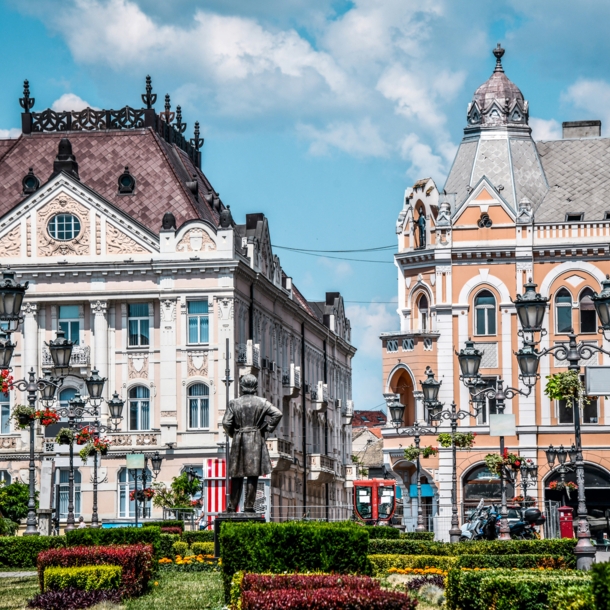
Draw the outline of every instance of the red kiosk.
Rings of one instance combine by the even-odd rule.
[[[389,479],[369,479],[354,481],[354,501],[353,501],[355,513],[359,519],[371,524],[385,525],[389,524],[396,508],[396,481]]]

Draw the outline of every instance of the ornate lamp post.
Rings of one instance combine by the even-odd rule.
[[[390,401],[388,405],[390,411],[392,424],[399,433],[414,438],[415,446],[419,450],[421,436],[431,435],[436,433],[436,427],[427,427],[423,426],[417,421],[410,427],[401,428],[404,416],[405,406],[401,404],[398,397],[394,396]],[[416,462],[417,492],[418,505],[417,514],[417,523],[416,532],[423,532],[427,531],[423,516],[420,473],[420,456],[418,451]]]
[[[522,361],[529,362],[527,373],[537,381],[538,377],[538,365],[541,357],[552,353],[556,359],[568,363],[568,370],[580,373],[580,360],[587,360],[597,353],[610,354],[609,352],[597,346],[577,341],[577,335],[571,331],[566,334],[568,339],[567,343],[560,343],[539,352],[534,349],[537,342],[536,335],[544,336],[547,332],[543,327],[544,316],[549,299],[542,296],[535,291],[536,286],[531,279],[525,285],[525,293],[517,296],[514,302],[521,325],[520,335],[524,341],[524,346],[520,352],[527,350],[529,357],[518,361],[523,375]],[[575,442],[574,464],[578,489],[578,509],[577,513],[578,523],[578,542],[575,549],[578,569],[589,570],[595,555],[595,547],[592,545],[585,498],[584,479],[584,462],[582,448],[580,412],[579,400],[572,398],[572,405],[574,416]],[[602,291],[592,297],[596,311],[600,321],[600,329],[605,337],[610,328],[610,277],[606,275],[606,279],[602,283]]]
[[[571,449],[566,449],[561,445],[559,449],[555,449],[551,444],[546,451],[547,462],[551,471],[555,471],[560,474],[560,478],[562,485],[562,501],[564,505],[566,504],[565,497],[566,484],[565,479],[565,475],[569,472],[576,471],[577,448],[573,443]],[[555,461],[557,459],[559,465],[555,466]],[[566,461],[569,456],[569,463],[566,465]]]
[[[538,484],[537,477],[538,466],[534,464],[534,462],[526,459],[522,461],[520,468],[520,482],[523,494],[523,507],[527,509],[527,489],[535,487]]]
[[[147,473],[149,456],[150,458],[153,471],[153,479],[156,479],[160,472],[163,458],[157,451],[151,456],[144,454],[144,464],[140,474],[138,476],[138,469],[132,469],[131,474],[135,483],[135,523],[137,528],[138,522],[139,505],[138,494],[138,488],[137,484],[139,480],[143,484],[142,490],[147,488],[148,477]],[[142,506],[142,518],[146,519],[146,498],[143,499]]]

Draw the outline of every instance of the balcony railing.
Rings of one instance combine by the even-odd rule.
[[[314,483],[318,483],[320,484],[332,481],[335,477],[335,461],[331,458],[325,455],[319,454],[311,454],[307,456],[309,472],[308,479]]]
[[[237,349],[237,363],[241,365],[254,367],[258,369],[260,368],[260,349],[258,344],[254,344],[252,340],[248,340],[246,344],[238,344]]]
[[[317,411],[323,411],[327,408],[329,399],[328,386],[321,381],[319,381],[316,386],[314,386],[311,392],[311,398],[312,404]]]
[[[292,459],[293,451],[293,443],[289,441],[283,439],[275,438],[271,438],[266,441],[267,445],[270,455],[284,455],[288,456]]]
[[[351,425],[353,417],[353,400],[346,400],[345,405],[342,409],[342,421],[343,425]]]
[[[90,365],[90,346],[74,346],[72,352],[70,362],[70,366],[75,367],[86,367]],[[42,355],[42,366],[45,368],[49,368],[53,367],[53,362],[49,349],[43,346]]]

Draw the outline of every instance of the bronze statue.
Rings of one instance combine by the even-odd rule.
[[[419,238],[419,243],[416,249],[424,249],[426,246],[426,232],[425,234],[426,226],[426,220],[424,212],[421,207],[419,210],[419,216],[415,224],[418,230]]]
[[[244,512],[253,514],[257,491],[258,477],[271,473],[271,464],[266,444],[266,435],[273,432],[282,418],[282,413],[274,405],[263,398],[256,396],[258,384],[257,378],[252,375],[246,375],[240,378],[241,397],[231,401],[223,418],[222,424],[228,436],[233,439],[231,446],[229,460],[229,474],[231,481],[230,503],[227,512],[237,512],[245,478],[247,478]]]

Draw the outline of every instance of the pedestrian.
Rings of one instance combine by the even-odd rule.
[[[78,529],[86,528],[87,526],[84,521],[83,515],[79,517],[79,522]]]

